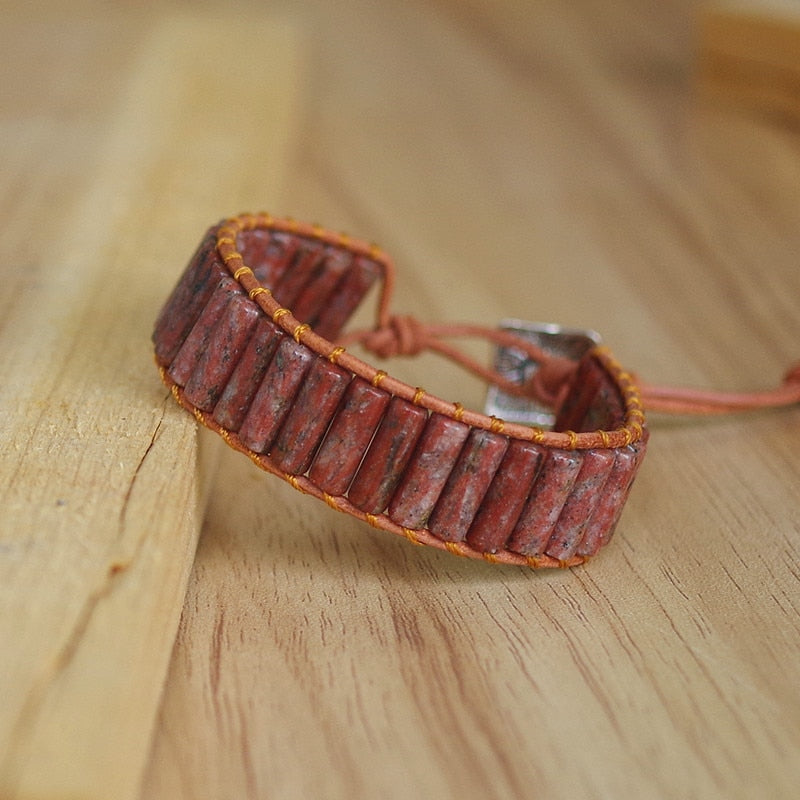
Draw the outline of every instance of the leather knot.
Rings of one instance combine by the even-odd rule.
[[[575,376],[578,366],[578,362],[568,359],[559,357],[551,357],[541,361],[537,370],[525,386],[525,393],[552,409],[559,410],[569,390]]]
[[[402,316],[398,315],[390,318],[387,325],[373,330],[365,335],[361,343],[368,350],[381,358],[390,358],[396,356],[414,356],[426,349],[428,342],[425,327],[412,316]]]

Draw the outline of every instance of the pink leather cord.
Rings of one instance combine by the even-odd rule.
[[[378,357],[413,356],[425,350],[435,351],[468,370],[483,380],[511,394],[529,397],[557,410],[567,393],[577,368],[575,361],[549,355],[531,342],[503,330],[468,324],[425,324],[410,316],[378,314],[382,322],[377,328],[352,332],[341,339],[342,346],[357,343]],[[673,414],[692,415],[713,415],[787,406],[800,402],[800,362],[789,369],[779,387],[755,392],[739,393],[639,384],[646,410]],[[529,384],[521,385],[510,381],[443,340],[450,337],[475,337],[485,339],[495,344],[520,350],[540,365]]]
[[[738,393],[663,386],[640,385],[646,409],[674,414],[711,415],[733,413],[751,410],[789,406],[800,402],[800,362],[789,369],[780,385],[773,389],[747,393]]]

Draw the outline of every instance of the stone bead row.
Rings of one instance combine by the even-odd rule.
[[[218,256],[218,233],[211,231],[204,241],[156,325],[156,354],[164,376],[181,403],[263,467],[342,510],[361,516],[370,523],[458,553],[514,563],[573,564],[593,554],[608,539],[643,450],[643,441],[615,450],[557,450],[471,426],[390,394],[378,380],[367,381],[308,348],[297,334],[290,336],[260,310],[223,269]],[[255,262],[276,270],[274,259],[262,258]],[[284,276],[275,273],[276,295]],[[583,398],[574,407],[592,406]],[[307,258],[295,252],[288,261]]]

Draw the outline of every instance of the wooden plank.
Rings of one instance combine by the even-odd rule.
[[[3,247],[15,256],[3,266],[0,338],[4,366],[0,394],[3,453],[0,459],[0,685],[0,795],[4,798],[131,798],[137,794],[193,557],[210,471],[203,468],[194,422],[176,409],[154,370],[149,335],[157,310],[207,224],[241,206],[276,199],[288,149],[298,66],[293,30],[286,22],[258,13],[239,19],[196,13],[64,12],[20,5],[8,13],[2,33],[3,51],[15,60],[3,156]]]
[[[543,574],[466,562],[374,531],[254,470],[246,458],[224,453],[191,583],[142,798],[248,797],[405,798],[794,798],[800,775],[800,738],[796,701],[800,644],[797,496],[799,409],[697,423],[654,419],[650,452],[614,543],[585,569]],[[690,18],[684,4],[547,3],[542,6],[492,0],[402,3],[305,3],[318,66],[303,130],[289,204],[307,216],[376,240],[395,256],[401,273],[396,308],[425,318],[472,319],[490,324],[505,314],[596,327],[626,364],[646,379],[748,389],[773,384],[797,353],[800,232],[800,157],[792,128],[692,106]],[[482,390],[435,358],[390,364],[413,383],[477,406]]]
[[[787,115],[796,119],[800,116],[800,7],[795,0],[740,0],[712,4],[701,9],[699,20],[698,88],[704,96],[758,110]]]

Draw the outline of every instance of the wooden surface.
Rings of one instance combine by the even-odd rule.
[[[773,385],[800,352],[800,140],[796,127],[749,111],[708,106],[694,90],[699,4],[520,3],[480,1],[287,3],[159,6],[145,13],[120,3],[111,14],[86,3],[64,13],[20,5],[2,31],[6,54],[2,321],[4,459],[1,567],[1,797],[282,798],[794,798],[800,775],[800,503],[800,409],[705,421],[653,419],[650,453],[612,546],[586,567],[549,574],[469,562],[373,531],[255,470],[247,459],[222,450],[158,714],[156,710],[195,527],[172,501],[198,492],[192,426],[165,401],[145,341],[154,312],[208,223],[227,213],[263,206],[376,240],[396,258],[400,272],[396,308],[422,317],[493,322],[507,315],[599,329],[622,362],[648,380],[747,389]],[[401,378],[478,407],[484,389],[433,357],[390,365]]]
[[[704,7],[698,23],[698,86],[708,98],[752,108],[796,121],[800,119],[800,4],[795,0],[728,0]]]
[[[241,205],[272,197],[283,172],[296,76],[291,30],[266,17],[227,26],[239,45],[236,63],[221,63],[216,52],[220,15],[165,13],[154,19],[132,13],[94,14],[90,8],[43,12],[21,3],[0,31],[4,54],[2,180],[3,249],[0,329],[2,457],[0,463],[0,798],[130,798],[137,797],[199,530],[204,482],[194,423],[177,410],[156,376],[149,337],[155,314],[203,225]],[[240,73],[258,68],[271,70],[276,83],[242,85]],[[269,155],[246,162],[258,147]],[[232,128],[238,133],[222,150]]]

